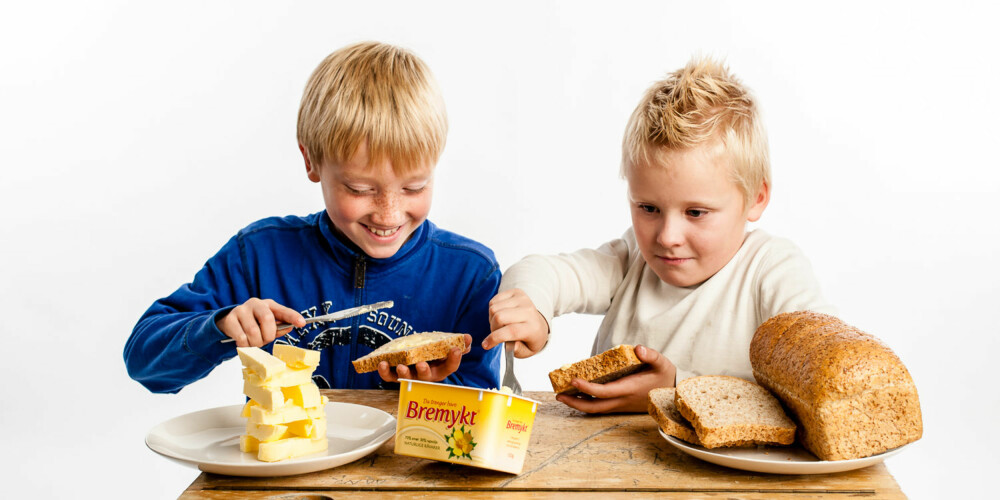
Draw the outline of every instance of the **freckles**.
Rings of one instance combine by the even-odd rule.
[[[399,202],[397,196],[387,195],[385,196],[380,196],[375,199],[375,208],[382,213],[395,212],[399,206]]]

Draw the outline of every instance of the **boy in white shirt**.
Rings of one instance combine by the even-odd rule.
[[[649,88],[629,120],[624,137],[621,174],[627,181],[632,224],[622,237],[595,248],[554,256],[531,255],[514,264],[503,276],[499,291],[490,303],[491,334],[482,342],[485,349],[513,340],[517,358],[531,357],[545,346],[552,317],[567,313],[605,314],[591,351],[596,354],[620,344],[636,344],[636,356],[648,366],[645,370],[606,384],[594,384],[578,379],[572,382],[583,395],[556,397],[565,404],[588,413],[645,411],[647,391],[696,375],[726,374],[753,380],[748,351],[756,327],[778,313],[800,310],[835,312],[823,298],[808,260],[793,243],[757,230],[746,233],[746,223],[758,220],[769,202],[771,181],[767,139],[755,102],[748,89],[721,64],[709,59],[696,59]]]

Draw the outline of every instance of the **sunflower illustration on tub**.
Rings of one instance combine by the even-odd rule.
[[[472,435],[471,428],[467,431],[463,425],[461,428],[453,428],[451,434],[445,434],[444,437],[449,446],[446,450],[449,452],[449,458],[455,457],[460,459],[465,458],[471,459],[471,453],[477,444],[474,440]]]

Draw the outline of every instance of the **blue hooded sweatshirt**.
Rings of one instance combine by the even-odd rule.
[[[241,230],[187,283],[168,296],[158,300],[142,315],[125,345],[124,358],[129,375],[154,393],[176,393],[186,385],[202,378],[222,362],[236,355],[235,342],[221,343],[227,337],[216,327],[215,320],[252,297],[270,299],[296,310],[307,318],[374,302],[392,300],[395,306],[330,324],[314,323],[295,329],[275,341],[323,352],[313,378],[320,388],[366,389],[398,387],[383,382],[377,372],[357,374],[350,363],[396,337],[427,331],[467,333],[473,337],[471,352],[463,356],[459,369],[447,378],[445,383],[484,388],[499,387],[499,348],[486,352],[480,343],[490,333],[488,303],[498,290],[501,274],[492,251],[479,243],[436,227],[431,221],[424,221],[395,255],[385,259],[373,259],[336,232],[325,211],[307,216],[262,219]]]

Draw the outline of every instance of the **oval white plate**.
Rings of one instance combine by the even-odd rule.
[[[374,451],[394,435],[396,428],[396,419],[384,411],[366,406],[347,403],[329,402],[326,406],[328,448],[325,452],[272,463],[258,461],[255,454],[239,451],[239,436],[245,433],[246,419],[240,416],[243,405],[224,406],[190,413],[166,421],[152,428],[144,440],[150,449],[177,462],[208,472],[227,475],[263,477],[301,474],[331,468],[351,462]]]
[[[763,446],[752,448],[718,448],[710,450],[702,447],[690,444],[666,434],[660,429],[660,435],[669,443],[688,454],[715,464],[748,471],[779,474],[820,474],[840,472],[866,467],[880,462],[900,452],[910,445],[905,445],[874,456],[857,459],[833,461],[822,461],[797,444],[788,447],[774,446]]]

